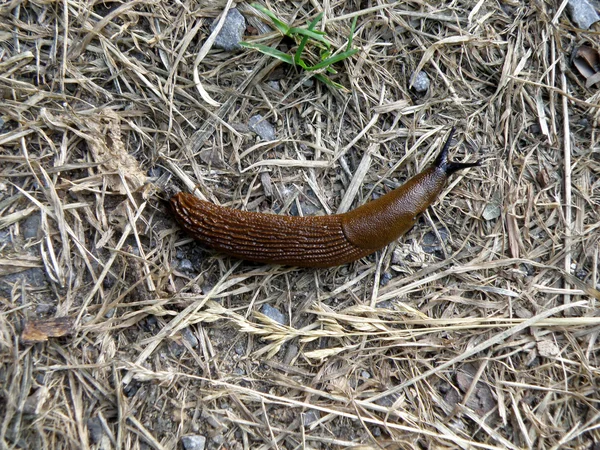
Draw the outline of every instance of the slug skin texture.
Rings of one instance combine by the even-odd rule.
[[[170,202],[175,218],[188,234],[206,246],[237,258],[263,263],[320,268],[342,265],[367,256],[399,238],[415,224],[418,217],[435,201],[447,182],[449,176],[458,170],[480,164],[448,162],[447,155],[454,129],[452,130],[440,154],[433,165],[410,179],[400,187],[377,199],[344,214],[303,217],[289,216],[242,211],[216,205],[198,198],[191,194],[180,192],[171,197]]]

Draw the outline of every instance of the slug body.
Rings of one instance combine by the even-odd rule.
[[[342,265],[371,254],[392,242],[412,228],[418,218],[436,199],[444,187],[449,176],[455,171],[480,164],[448,162],[447,155],[453,130],[434,164],[409,180],[394,191],[344,214],[302,217],[247,212],[219,206],[199,199],[191,194],[181,192],[171,197],[170,204],[179,223],[190,235],[205,245],[237,258],[264,263],[320,268]]]

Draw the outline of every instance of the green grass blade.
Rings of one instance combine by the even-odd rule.
[[[289,36],[290,31],[290,27],[284,22],[276,16],[276,15],[266,8],[254,2],[251,6],[264,14],[269,17],[277,29],[283,34]]]
[[[307,43],[308,43],[309,37],[307,34],[304,34],[298,46],[298,48],[294,56],[295,63],[306,69],[307,65],[302,61],[301,56]],[[323,16],[323,14],[321,11],[315,18],[308,26],[307,29],[309,31],[314,31],[314,29]],[[324,32],[317,32],[323,34],[324,36]]]
[[[246,42],[241,42],[240,44],[242,47],[254,49],[262,53],[267,55],[278,59],[291,65],[294,65],[294,61],[291,55],[290,55],[275,48],[261,44]]]
[[[316,26],[318,23],[322,18],[324,14],[323,12],[322,12],[318,14],[309,25],[307,29],[313,31]]]
[[[297,62],[294,58],[294,62],[303,69],[307,71],[309,70],[309,69],[306,63],[300,58]]]
[[[355,54],[360,50],[356,49],[352,49],[336,55],[335,55],[324,60],[311,67],[308,68],[308,70],[318,70],[329,66],[343,60],[348,58]]]
[[[310,30],[303,28],[293,27],[295,28],[290,28],[290,35],[298,35],[305,36],[316,41],[321,42],[329,47],[331,45],[325,36],[325,32],[319,31]]]
[[[296,64],[300,65],[304,64],[303,68],[305,66],[306,66],[303,62],[301,58],[301,56],[307,43],[309,39],[307,36],[304,36],[299,44],[294,56],[294,60]]]
[[[322,74],[315,74],[315,78],[327,85],[343,91],[348,92],[348,89],[344,86],[333,81],[324,75]]]
[[[356,26],[358,16],[355,16],[352,23],[350,33],[348,39],[348,46],[347,44],[346,51],[347,51],[351,50],[353,39],[354,34]]]

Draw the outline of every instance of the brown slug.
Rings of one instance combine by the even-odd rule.
[[[301,217],[259,213],[242,211],[220,206],[199,199],[192,194],[180,192],[170,198],[170,203],[177,220],[190,235],[204,244],[226,254],[242,259],[264,263],[320,268],[342,265],[371,254],[397,239],[412,227],[421,213],[436,200],[450,175],[459,170],[481,164],[448,162],[448,152],[454,128],[448,138],[434,164],[410,179],[404,184],[391,192],[346,213],[333,215]]]

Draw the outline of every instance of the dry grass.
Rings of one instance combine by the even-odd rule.
[[[288,21],[303,24],[323,10],[327,32],[337,48],[345,45],[352,16],[359,15],[354,43],[362,51],[339,66],[336,80],[349,88],[349,93],[334,91],[253,51],[229,53],[209,48],[210,23],[230,4],[206,1],[97,3],[13,0],[0,7],[0,116],[5,124],[0,131],[0,448],[175,448],[186,433],[207,436],[207,448],[476,448],[597,449],[600,444],[600,317],[598,307],[600,228],[600,92],[587,90],[568,63],[574,47],[586,43],[598,49],[598,33],[576,30],[557,2],[386,2],[270,2],[271,9]],[[458,175],[417,226],[393,247],[354,264],[330,270],[300,270],[241,263],[200,248],[180,232],[166,206],[163,186],[177,184],[225,205],[261,211],[327,213],[357,205],[395,186],[430,162],[450,125],[460,128],[454,158],[479,154],[485,165]],[[24,324],[68,315],[72,333],[52,332],[47,342],[32,344],[22,338]],[[277,142],[260,143],[245,125],[258,112],[277,127]],[[409,87],[411,74],[423,68],[433,81],[428,95],[418,96]],[[424,239],[446,230],[450,238],[434,254],[424,251]],[[258,311],[267,302],[287,315],[289,325],[281,325]],[[242,3],[239,7],[258,30],[263,23]],[[279,38],[272,32],[262,42],[276,44]],[[56,323],[42,322],[41,331]]]

